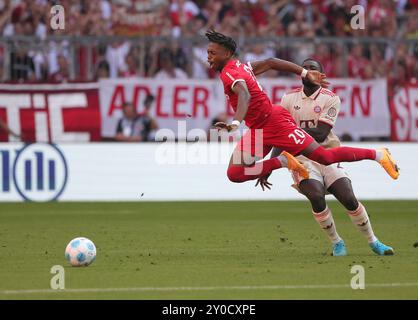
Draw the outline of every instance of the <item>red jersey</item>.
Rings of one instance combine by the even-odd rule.
[[[272,106],[271,102],[259,83],[258,82],[254,74],[250,63],[244,64],[237,60],[230,60],[224,67],[221,72],[220,77],[224,86],[224,91],[234,111],[237,111],[238,96],[232,89],[235,84],[239,81],[244,81],[246,84],[251,97],[249,103],[248,111],[244,119],[246,124],[250,128],[261,128],[272,112]]]

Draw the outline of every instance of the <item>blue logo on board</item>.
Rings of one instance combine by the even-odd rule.
[[[2,174],[2,192],[9,192],[12,180],[17,191],[24,200],[31,201],[50,201],[57,200],[64,190],[68,179],[68,168],[66,160],[61,150],[55,144],[36,143],[23,146],[16,154],[13,163],[11,159],[12,152],[5,150],[0,151]]]

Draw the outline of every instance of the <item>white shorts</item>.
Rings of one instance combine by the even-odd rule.
[[[309,173],[309,179],[313,179],[318,181],[324,186],[326,191],[335,181],[341,178],[349,178],[349,177],[341,165],[336,163],[326,166],[310,160],[303,156],[298,156],[297,159],[305,166]],[[292,176],[295,183],[293,186],[295,188],[299,191],[298,185],[304,179],[296,173],[297,172],[292,171]]]

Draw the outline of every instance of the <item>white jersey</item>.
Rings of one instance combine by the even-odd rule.
[[[282,97],[281,106],[288,110],[300,128],[312,128],[317,127],[318,122],[323,122],[333,127],[334,127],[340,109],[341,99],[331,91],[324,88],[320,88],[310,96],[306,96],[302,87],[288,92]],[[336,147],[340,146],[340,139],[331,131],[327,137],[321,144],[323,147],[328,148]]]
[[[323,122],[333,127],[334,126],[340,110],[341,99],[331,91],[324,88],[320,88],[309,97],[305,95],[302,87],[288,92],[282,97],[281,106],[288,110],[300,128],[312,128],[317,127],[318,122]],[[327,189],[337,180],[344,177],[349,177],[338,164],[334,164],[327,166],[317,163],[301,155],[296,158],[303,163],[309,172],[310,178],[320,181]],[[331,130],[326,139],[320,144],[326,148],[331,148],[340,146],[340,140]],[[293,172],[292,175],[295,182],[293,186],[297,189],[298,184],[304,179]]]

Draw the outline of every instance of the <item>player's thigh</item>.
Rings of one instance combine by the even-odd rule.
[[[300,151],[300,155],[304,155],[304,156],[309,158],[309,155],[319,147],[320,147],[320,145],[317,141],[312,138],[313,139],[309,142],[311,143],[306,144],[302,150]]]
[[[294,155],[303,154],[303,151],[307,149],[313,143],[317,144],[313,138],[307,133],[298,127],[287,126],[282,129],[279,133],[275,133],[271,134],[269,133],[265,134],[266,138],[265,139],[266,143],[286,151]]]
[[[263,137],[266,145],[271,145],[295,155],[303,154],[303,151],[310,148],[315,149],[318,145],[312,137],[297,125],[295,121],[289,112],[282,108],[276,109],[274,113],[271,116],[268,123],[264,128]]]
[[[315,202],[319,202],[323,203],[325,198],[326,190],[321,165],[312,161],[308,161],[300,160],[307,170],[309,174],[309,179],[304,179],[294,172],[292,172],[292,176],[295,182],[299,181],[298,182],[298,186],[302,194],[303,194],[310,200]]]
[[[256,157],[252,155],[251,154],[251,153],[236,147],[233,152],[230,159],[229,166],[235,165],[238,166],[249,166],[255,163],[256,159]]]
[[[320,166],[324,181],[324,184],[327,190],[337,181],[343,178],[347,178],[338,183],[337,186],[341,184],[342,187],[346,187],[352,189],[350,179],[348,175],[343,168],[340,163],[334,163],[336,164],[326,165],[328,166],[322,165],[318,165]]]
[[[321,169],[321,165],[317,163],[303,157],[297,157],[296,159],[300,162],[301,162],[308,172],[309,174],[309,179],[315,180],[322,184],[324,187],[324,183],[323,174]],[[300,175],[297,171],[291,171],[292,178],[295,184],[295,185],[300,186],[299,185],[305,178]]]
[[[248,166],[252,165],[256,161],[262,159],[271,151],[272,147],[271,145],[266,145],[263,139],[257,139],[254,130],[248,130],[244,135],[238,142],[235,148],[231,157],[229,165],[241,165]]]

